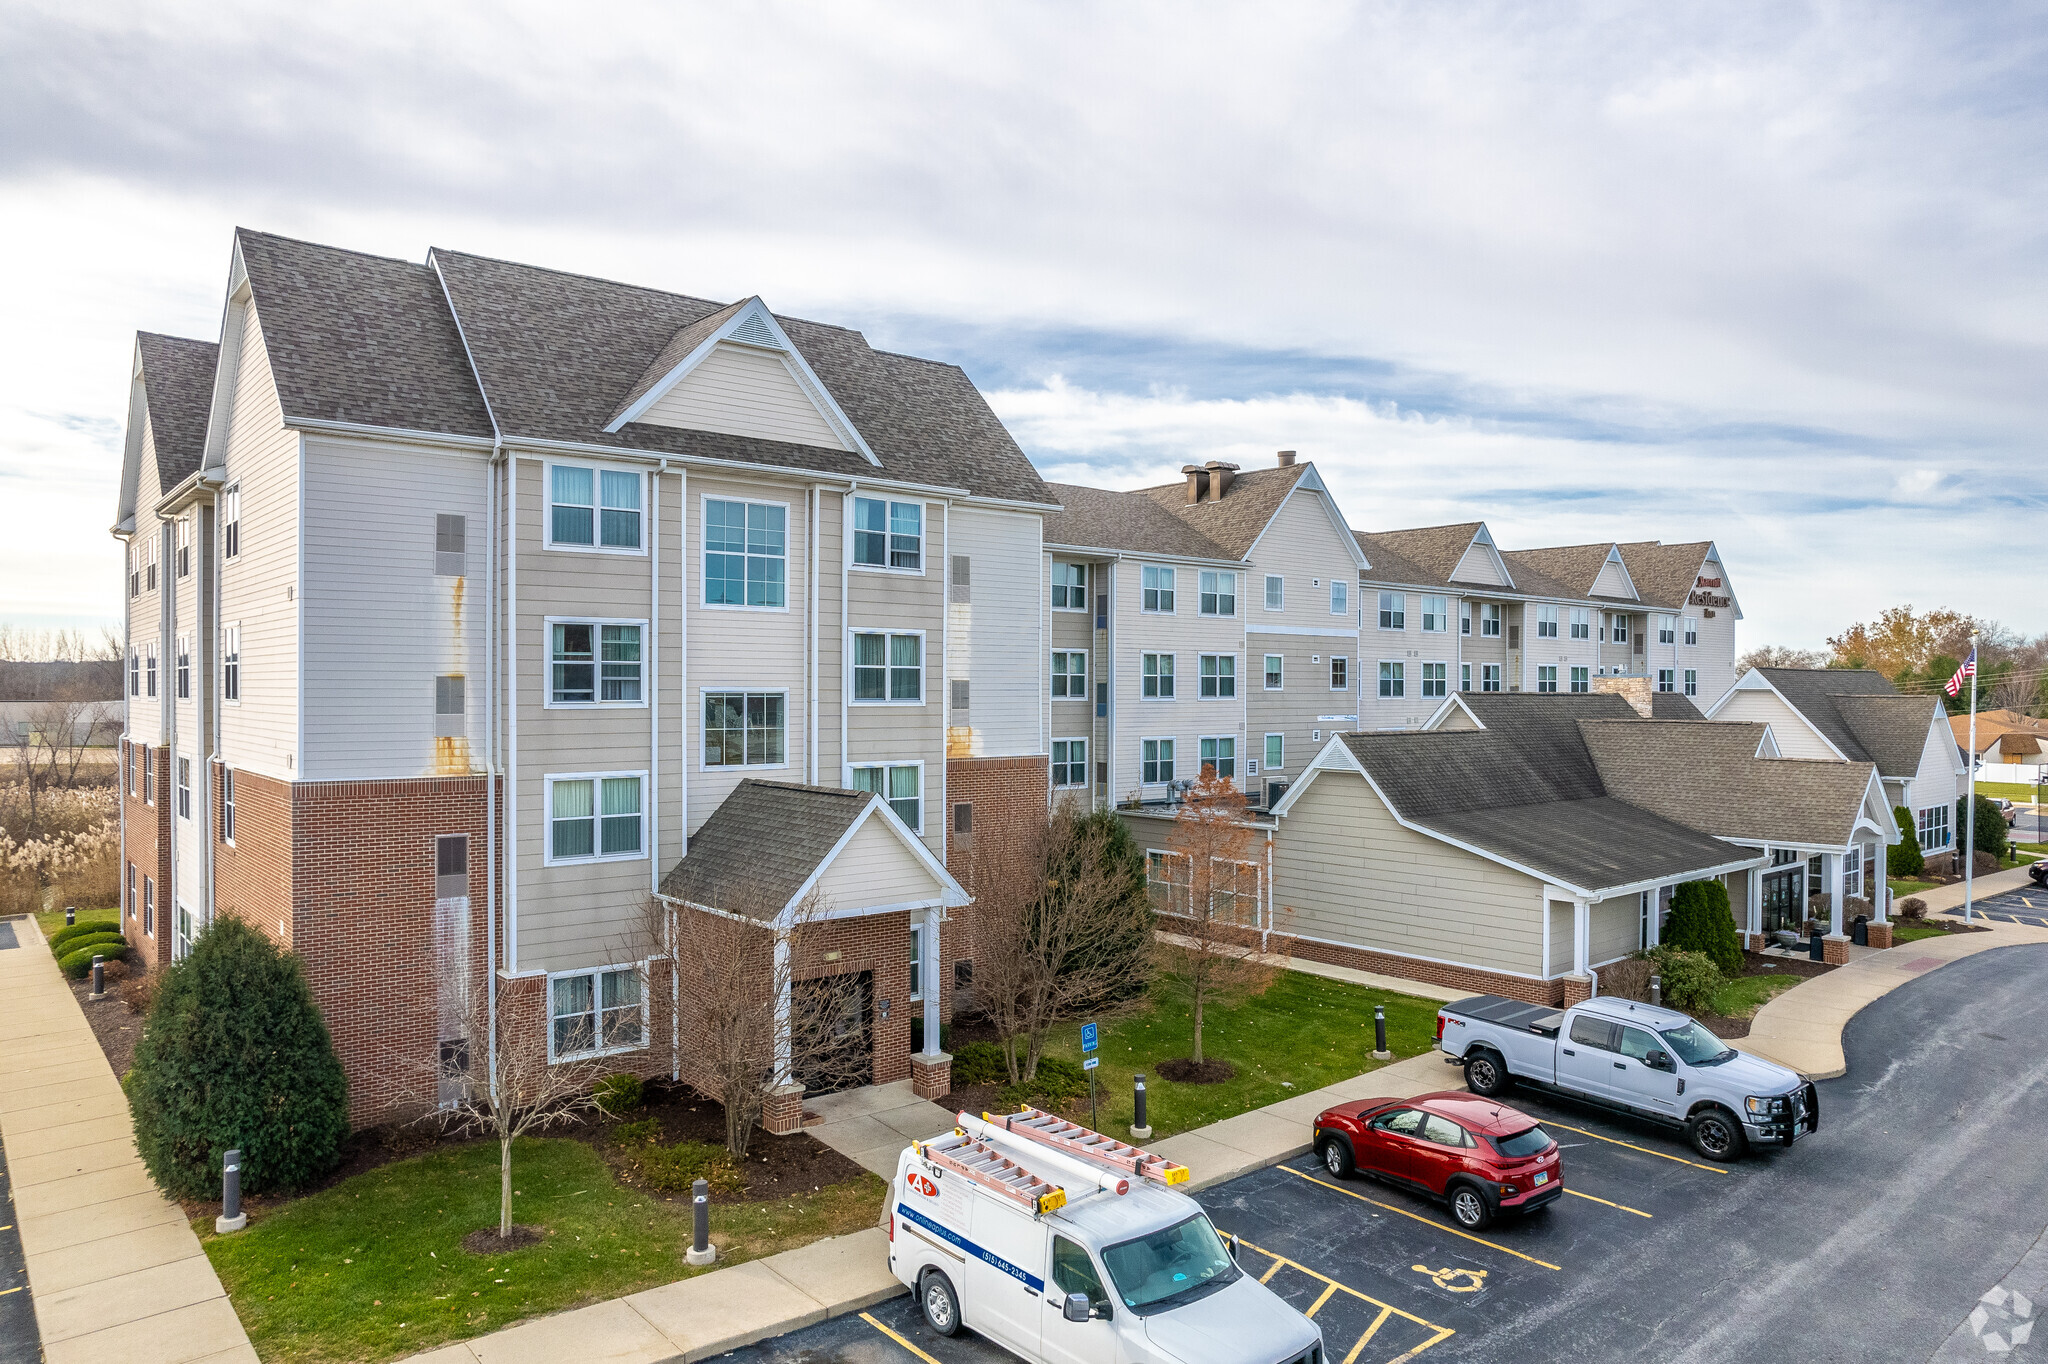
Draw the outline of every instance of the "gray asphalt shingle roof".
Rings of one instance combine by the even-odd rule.
[[[1651,541],[1623,543],[1619,546],[1623,561],[1643,603],[1675,610],[1686,606],[1708,551],[1712,548],[1711,542],[1694,542],[1668,545]]]
[[[1450,586],[1451,576],[1483,523],[1476,521],[1449,525],[1378,532],[1355,532],[1357,540],[1374,567],[1367,576],[1378,581],[1387,578],[1380,566],[1383,558],[1390,568],[1399,568],[1400,576],[1394,579],[1404,585]]]
[[[1431,829],[1490,851],[1579,888],[1592,892],[1647,881],[1685,878],[1754,856],[1749,852],[1619,800],[1605,797],[1466,813],[1416,821]]]
[[[148,414],[160,488],[169,490],[198,469],[202,458],[218,360],[218,344],[209,342],[140,331],[137,337]]]
[[[1915,775],[1938,704],[1934,697],[1900,695],[1892,684],[1876,671],[1851,669],[1795,669],[1769,667],[1757,669],[1779,693],[1851,760],[1873,762],[1884,776],[1897,778]]]
[[[1185,482],[1121,491],[1066,484],[1051,485],[1066,510],[1046,516],[1044,543],[1126,552],[1242,562],[1309,466],[1304,464],[1235,473],[1221,500],[1187,503]]]
[[[1565,595],[1592,599],[1592,590],[1613,546],[1609,543],[1547,547],[1511,551],[1506,556],[1518,574],[1525,568],[1533,570],[1562,587]],[[1624,600],[1604,597],[1599,600]]]
[[[689,840],[687,855],[665,873],[660,893],[690,903],[768,918],[787,904],[876,798],[873,793],[792,783],[744,779]]]

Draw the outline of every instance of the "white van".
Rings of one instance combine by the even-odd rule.
[[[1186,1167],[1028,1107],[1019,1113],[975,1119],[963,1113],[955,1131],[904,1150],[891,1188],[890,1263],[895,1276],[914,1291],[931,1329],[948,1336],[967,1326],[1035,1364],[1325,1364],[1321,1329],[1240,1268],[1198,1203],[1171,1187],[1187,1180]]]

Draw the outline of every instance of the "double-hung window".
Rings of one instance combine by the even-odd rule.
[[[1192,860],[1187,854],[1153,850],[1147,852],[1147,884],[1155,907],[1163,913],[1187,915],[1191,900]]]
[[[1284,733],[1269,733],[1264,735],[1264,768],[1269,771],[1277,771],[1285,768],[1284,749]]]
[[[147,556],[145,563],[145,590],[154,591],[157,586],[161,536],[153,534],[146,540]]]
[[[640,550],[642,543],[642,474],[636,471],[600,469],[580,465],[554,464],[549,469],[550,510],[549,525],[550,544],[556,547]]]
[[[1383,661],[1379,663],[1378,694],[1381,698],[1405,698],[1405,664],[1400,661]]]
[[[921,810],[922,769],[920,763],[857,765],[851,768],[851,789],[870,792],[882,797],[898,817],[914,832],[922,833]]]
[[[1624,644],[1629,643],[1629,617],[1625,612],[1609,613],[1611,643]]]
[[[1691,617],[1685,617],[1683,621],[1683,643],[1690,646],[1698,645],[1699,618]]]
[[[550,983],[550,1055],[553,1060],[632,1049],[645,1046],[644,990],[637,966],[576,972],[554,976]]]
[[[1684,694],[1689,697],[1696,697],[1698,693],[1698,669],[1685,669],[1683,675],[1683,686]]]
[[[230,845],[234,844],[236,829],[236,808],[235,773],[233,769],[223,767],[222,772],[222,814],[220,832],[221,841]]]
[[[1444,699],[1447,695],[1447,680],[1448,664],[1440,662],[1422,664],[1421,695],[1426,699]]]
[[[1159,613],[1175,613],[1175,568],[1149,565],[1142,568],[1141,577],[1141,609],[1146,612]]]
[[[1483,664],[1481,668],[1481,690],[1485,692],[1500,692],[1502,688],[1502,670],[1500,665],[1492,664]]]
[[[860,566],[922,571],[922,503],[914,501],[890,501],[878,498],[856,497],[853,501],[854,531],[854,563]]]
[[[1224,571],[1202,571],[1199,578],[1200,594],[1199,610],[1201,615],[1230,617],[1236,615],[1237,573]]]
[[[778,767],[786,764],[785,694],[777,692],[718,691],[704,694],[704,767]]]
[[[1269,690],[1283,690],[1284,660],[1283,655],[1273,654],[1265,654],[1264,659],[1264,689]]]
[[[548,863],[640,857],[644,849],[642,774],[577,774],[547,777],[549,821]]]
[[[1502,632],[1502,606],[1498,603],[1481,603],[1480,608],[1480,634],[1484,637],[1499,637]]]
[[[220,517],[222,524],[222,553],[225,558],[236,558],[239,553],[239,485],[227,488],[222,495]]]
[[[1216,779],[1233,780],[1236,774],[1235,737],[1205,737],[1200,740],[1200,761],[1204,771],[1212,770]]]
[[[1944,803],[1919,810],[1917,816],[1917,829],[1918,841],[1923,849],[1931,851],[1946,849],[1950,844],[1950,806]]]
[[[1381,591],[1378,595],[1378,628],[1385,630],[1405,630],[1405,593]]]
[[[1537,608],[1536,637],[1554,639],[1559,636],[1559,608],[1554,605],[1539,605]]]
[[[1087,739],[1053,740],[1052,749],[1052,785],[1059,788],[1088,786],[1087,760]]]
[[[1219,920],[1245,927],[1257,927],[1259,906],[1259,870],[1256,864],[1212,857],[1210,895],[1213,915]]]
[[[1676,675],[1674,669],[1665,668],[1658,670],[1656,690],[1660,692],[1674,692],[1676,688]]]
[[[881,703],[922,704],[923,652],[922,633],[857,632],[853,636],[853,700],[857,703]]]
[[[1284,575],[1266,575],[1264,579],[1264,605],[1266,610],[1280,610],[1284,608]]]
[[[1332,656],[1330,663],[1330,690],[1349,690],[1348,673],[1348,658],[1341,656]]]
[[[1473,688],[1472,667],[1471,663],[1460,663],[1460,676],[1459,691],[1464,692],[1471,692]]]
[[[191,815],[191,758],[179,756],[175,758],[175,772],[176,810],[179,817],[189,819]]]
[[[1569,622],[1570,638],[1574,640],[1591,640],[1591,611],[1587,608],[1571,608]]]
[[[1589,668],[1581,666],[1570,667],[1569,683],[1571,692],[1576,693],[1590,693],[1590,687]]]
[[[1677,618],[1669,615],[1659,615],[1656,619],[1657,641],[1660,645],[1674,645],[1677,637]]]
[[[1175,695],[1175,655],[1148,653],[1142,655],[1142,696],[1146,698],[1173,699]]]
[[[178,518],[175,522],[175,559],[176,575],[180,578],[189,576],[191,571],[193,522],[190,516]]]
[[[158,662],[157,645],[153,641],[145,646],[144,664],[145,672],[145,696],[154,698],[158,692]]]
[[[1331,583],[1330,596],[1330,610],[1333,615],[1349,615],[1348,594],[1348,585],[1342,579],[1333,579]]]
[[[134,697],[141,697],[141,652],[131,645],[128,656],[129,672],[129,696]]]
[[[1449,628],[1448,598],[1440,595],[1424,595],[1421,600],[1422,604],[1422,618],[1421,627],[1424,632],[1439,633],[1447,633]]]
[[[1174,740],[1170,738],[1141,740],[1141,779],[1144,784],[1171,783],[1174,779]]]
[[[1217,655],[1205,654],[1199,656],[1200,670],[1200,695],[1202,699],[1227,699],[1236,697],[1235,680],[1236,656],[1225,654]]]
[[[192,634],[187,633],[175,637],[175,690],[177,698],[181,700],[190,699]]]
[[[226,701],[240,702],[241,665],[240,630],[238,623],[224,628],[221,633],[222,665],[222,696]]]
[[[636,622],[550,621],[551,648],[549,705],[640,704],[643,700],[642,624]]]
[[[1464,636],[1470,636],[1472,632],[1472,604],[1468,602],[1459,602],[1459,633]]]
[[[1054,651],[1051,656],[1052,694],[1053,698],[1085,699],[1087,695],[1087,654],[1083,651]]]
[[[1052,607],[1057,610],[1085,611],[1088,607],[1087,594],[1088,568],[1086,564],[1055,561],[1052,567]]]
[[[1554,693],[1558,691],[1558,668],[1552,664],[1537,667],[1537,691],[1541,693]]]
[[[785,609],[786,605],[787,508],[782,504],[708,498],[704,499],[704,602],[709,606]]]

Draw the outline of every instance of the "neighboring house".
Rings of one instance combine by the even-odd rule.
[[[882,859],[865,891],[850,848],[834,865],[833,912],[862,922],[837,970],[864,975],[875,1080],[908,1076],[911,1022],[923,1016],[931,1051],[971,935],[939,930],[958,903],[962,846],[1048,799],[1040,530],[1057,501],[958,367],[872,349],[857,331],[775,315],[758,297],[725,304],[436,249],[420,265],[239,230],[220,343],[139,336],[116,532],[129,551],[123,914],[152,961],[175,959],[215,914],[238,914],[302,956],[350,1077],[354,1118],[371,1122],[402,1100],[406,1064],[466,1054],[448,1029],[447,991],[489,965],[498,1002],[562,1056],[605,1053],[622,1069],[670,1071],[664,969],[645,933],[648,898],[665,884],[699,885],[692,841],[747,782],[748,850],[715,841],[706,857],[773,862],[820,788],[855,790],[862,827],[921,846],[914,888]]]
[[[1885,677],[1870,670],[1752,668],[1706,710],[1709,719],[1754,721],[1768,725],[1783,757],[1874,763],[1882,779],[1888,805],[1910,811],[1920,846],[1935,868],[1950,867],[1957,844],[1953,809],[1964,787],[1966,770],[1936,697],[1901,695]]]
[[[1284,452],[1277,467],[1246,472],[1220,462],[1186,468],[1184,483],[1125,492],[1052,484],[1065,509],[1045,520],[1050,690],[1048,721],[1055,792],[1070,791],[1098,804],[1163,805],[1210,765],[1261,804],[1276,798],[1330,732],[1356,726],[1361,674],[1358,578],[1365,558],[1315,468]]]
[[[2014,710],[1979,711],[1975,717],[1976,755],[1979,781],[2039,782],[2048,771],[2048,722]],[[1970,752],[1971,718],[1967,713],[1947,717],[1957,749],[1965,753]]]

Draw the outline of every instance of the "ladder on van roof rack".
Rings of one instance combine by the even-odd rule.
[[[1035,1141],[1054,1150],[1081,1156],[1168,1186],[1184,1183],[1191,1177],[1187,1167],[1052,1114],[1026,1105],[1015,1113],[1000,1115],[984,1113],[984,1121],[1001,1125],[1006,1132]]]
[[[954,1133],[926,1142],[912,1144],[914,1150],[933,1165],[958,1174],[1014,1202],[1036,1215],[1053,1212],[1067,1203],[1066,1191],[1033,1173],[992,1146],[957,1129]]]

